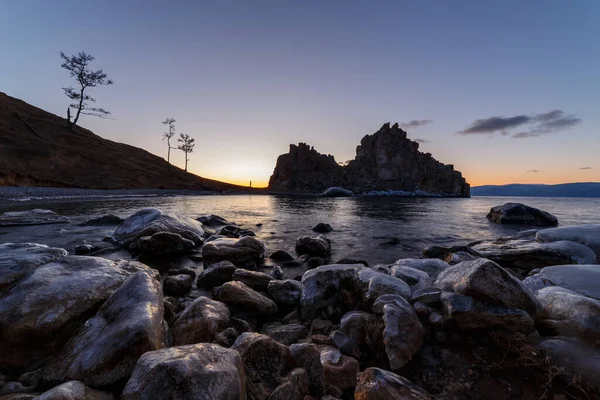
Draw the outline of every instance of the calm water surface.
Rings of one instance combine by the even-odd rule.
[[[515,228],[490,224],[485,217],[491,206],[511,201],[517,201],[551,212],[559,218],[561,226],[589,223],[600,223],[600,198],[531,198],[477,197],[465,199],[371,197],[337,198],[295,197],[260,195],[234,195],[184,196],[160,193],[147,198],[148,193],[122,192],[119,197],[87,198],[71,198],[63,196],[58,198],[15,201],[0,191],[0,212],[38,208],[46,208],[71,217],[73,224],[9,228],[0,228],[0,242],[28,241],[63,247],[69,249],[85,240],[92,242],[98,241],[114,228],[108,227],[80,227],[76,225],[94,216],[111,213],[126,217],[142,207],[153,207],[194,218],[206,214],[216,214],[256,232],[258,238],[266,242],[269,252],[282,249],[292,252],[296,238],[303,235],[313,235],[312,228],[319,222],[328,223],[336,230],[326,235],[331,239],[334,261],[343,257],[365,259],[371,264],[392,262],[399,258],[420,256],[422,248],[432,244],[441,245],[463,244],[480,239],[490,239],[515,233],[528,227]]]

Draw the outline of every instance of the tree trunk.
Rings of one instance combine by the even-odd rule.
[[[74,126],[77,122],[80,115],[81,111],[83,107],[83,101],[84,97],[83,95],[84,89],[83,86],[80,92],[80,100],[77,113],[73,123]]]
[[[188,160],[187,153],[185,153],[185,170],[187,173],[187,168]]]

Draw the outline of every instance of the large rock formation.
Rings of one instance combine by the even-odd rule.
[[[395,191],[448,196],[470,196],[470,187],[460,172],[454,170],[453,166],[438,162],[428,153],[422,153],[418,150],[419,144],[407,138],[407,133],[396,124],[392,126],[387,122],[374,134],[365,136],[356,150],[356,157],[345,166],[340,166],[331,155],[322,155],[304,143],[290,146],[290,152],[279,156],[275,169],[269,183],[269,189],[277,190],[318,193],[332,186],[340,186],[358,193],[373,191]]]

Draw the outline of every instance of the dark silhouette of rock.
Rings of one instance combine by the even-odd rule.
[[[554,226],[558,225],[558,219],[553,215],[545,211],[519,203],[507,203],[503,205],[492,207],[490,211],[487,215],[487,218],[493,222],[499,224],[521,224],[535,226]]]
[[[329,224],[325,223],[318,223],[312,230],[315,232],[322,233],[326,233],[330,232],[334,230]]]
[[[356,150],[356,157],[345,166],[339,165],[331,155],[322,155],[306,144],[290,145],[290,152],[278,157],[277,163],[269,182],[269,188],[273,190],[320,193],[331,187],[342,187],[355,193],[361,193],[373,191],[397,191],[420,195],[436,195],[466,197],[470,197],[470,187],[460,172],[454,170],[453,166],[438,162],[428,153],[422,153],[418,150],[419,144],[407,138],[407,133],[394,124],[385,123],[375,134],[365,136]]]

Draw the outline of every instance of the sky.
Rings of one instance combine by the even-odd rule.
[[[600,181],[600,0],[406,1],[303,0],[133,1],[7,0],[0,2],[0,91],[64,117],[69,102],[61,88],[74,84],[61,66],[60,51],[70,54],[84,51],[96,57],[91,67],[104,70],[115,85],[94,88],[89,92],[98,100],[96,106],[112,111],[112,120],[83,116],[79,123],[103,137],[137,146],[166,158],[167,146],[161,139],[165,117],[176,118],[176,132],[189,134],[197,140],[188,169],[201,176],[240,184],[267,185],[278,155],[287,152],[290,143],[305,142],[341,162],[352,159],[361,138],[378,130],[384,122],[402,122],[410,138],[421,141],[420,149],[461,171],[471,185]],[[183,168],[184,154],[175,150],[171,161]]]

